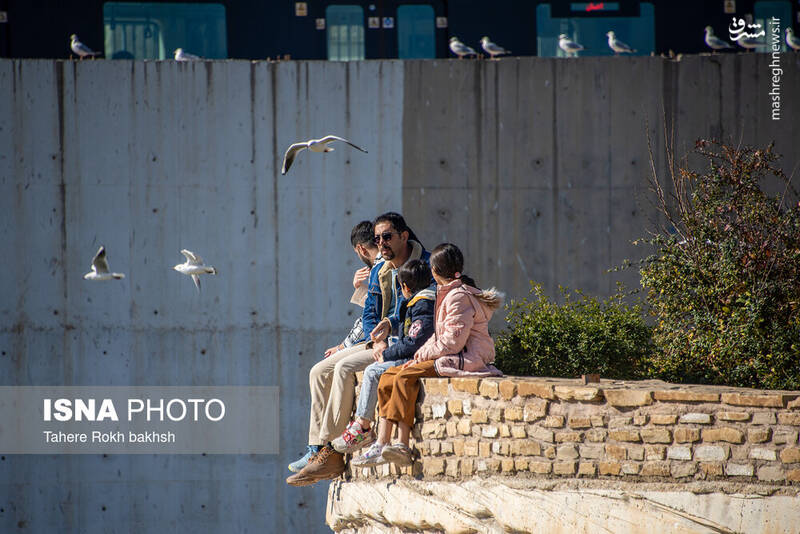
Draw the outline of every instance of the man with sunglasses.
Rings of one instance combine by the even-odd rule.
[[[331,444],[334,438],[347,434],[350,441],[366,446],[376,439],[374,430],[347,425],[351,420],[355,397],[355,374],[377,360],[388,345],[384,339],[367,348],[366,342],[331,354],[313,367],[309,375],[311,402],[308,455],[289,466],[297,468],[308,458],[302,468],[286,480],[292,486],[303,486],[339,476],[345,470],[344,455],[334,450]],[[370,333],[384,331],[383,339],[389,334],[388,328],[382,328],[388,322],[393,332],[398,329],[400,309],[404,298],[396,276],[397,269],[411,259],[420,259],[428,264],[430,255],[421,244],[400,214],[388,211],[374,220],[374,243],[382,257],[370,270],[368,280],[368,291],[362,318],[363,331],[367,340]]]

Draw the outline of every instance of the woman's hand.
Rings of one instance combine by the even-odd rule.
[[[403,364],[402,363],[401,369],[405,369],[413,365],[420,363],[419,361],[415,359],[412,359],[407,362]]]

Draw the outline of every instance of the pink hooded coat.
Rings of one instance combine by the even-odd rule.
[[[488,332],[488,324],[495,310],[499,308],[503,300],[503,294],[493,289],[480,291],[457,280],[437,289],[436,300],[434,312],[435,332],[422,347],[417,350],[415,357],[418,361],[436,360],[436,371],[441,376],[492,376],[503,375],[493,366],[489,365],[494,361],[495,353],[494,342]]]

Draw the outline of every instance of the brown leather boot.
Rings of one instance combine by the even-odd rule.
[[[311,485],[321,480],[332,479],[342,474],[345,470],[344,455],[335,451],[332,447],[326,445],[316,454],[311,458],[306,466],[299,472],[291,476],[286,479],[287,484],[294,486],[304,486]]]

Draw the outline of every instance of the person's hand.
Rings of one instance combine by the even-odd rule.
[[[383,362],[383,353],[385,349],[389,346],[383,341],[373,343],[373,357],[376,362]]]
[[[388,337],[391,330],[391,324],[388,318],[384,318],[377,324],[370,334],[370,338],[374,341],[385,341]]]
[[[324,358],[326,358],[337,352],[343,348],[343,347],[340,343],[339,345],[326,349],[325,353],[324,354]]]
[[[402,363],[401,369],[404,369],[416,364],[421,363],[415,359],[412,359],[407,362],[403,364]]]
[[[354,288],[357,288],[368,279],[370,271],[370,267],[365,266],[355,271],[353,279],[353,284]]]

